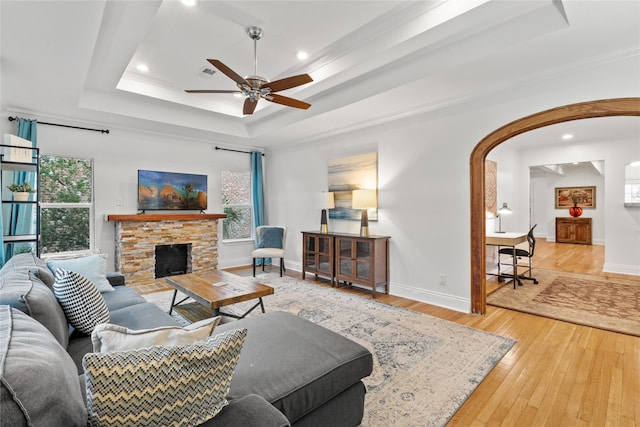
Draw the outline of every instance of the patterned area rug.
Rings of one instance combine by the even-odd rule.
[[[346,336],[368,348],[374,356],[374,373],[365,380],[367,391],[363,426],[444,426],[452,416],[483,379],[512,347],[515,341],[426,315],[392,306],[369,299],[323,287],[289,277],[280,278],[277,274],[263,273],[256,279],[275,288],[275,293],[263,299],[266,311],[286,311],[300,316]],[[173,291],[143,295],[148,300],[168,309]],[[197,303],[185,311],[206,316],[208,311]],[[229,306],[236,312],[244,312],[248,303]],[[260,315],[257,309],[254,315]]]
[[[640,336],[640,280],[612,279],[538,269],[534,269],[534,275],[539,281],[538,286],[526,280],[524,285],[513,289],[510,283],[487,296],[487,303],[491,305],[525,312],[555,319],[631,335]]]

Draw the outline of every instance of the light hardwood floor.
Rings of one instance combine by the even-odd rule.
[[[516,339],[517,343],[478,387],[449,422],[448,426],[640,426],[640,338],[601,330],[489,306],[486,315],[481,316],[466,314],[390,295],[381,295],[377,300],[504,336]],[[637,279],[640,286],[640,277],[613,275],[600,272],[604,259],[604,246],[592,246],[550,243],[538,238],[534,260],[534,268],[579,272],[596,275]],[[251,275],[251,267],[229,270],[241,275]],[[308,280],[322,286],[330,286],[324,279],[314,280],[312,275],[307,275]],[[367,296],[368,292],[355,289],[341,288],[339,290]],[[286,272],[291,276],[301,278],[298,272]]]

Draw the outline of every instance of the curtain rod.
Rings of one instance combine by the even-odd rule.
[[[218,147],[216,145],[215,150],[229,151],[232,152],[244,153],[246,154],[250,154],[252,153],[248,151],[244,151],[238,150],[230,149]],[[260,154],[263,156],[265,156],[264,152]]]
[[[111,132],[107,129],[94,129],[90,128],[67,125],[45,122],[40,122],[38,121],[39,124],[55,126],[84,130],[99,132],[108,134]],[[12,121],[18,120],[18,116],[13,117],[9,116],[7,120]]]

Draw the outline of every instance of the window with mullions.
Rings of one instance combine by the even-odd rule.
[[[94,223],[93,186],[93,160],[54,156],[41,156],[40,181],[42,254],[90,252],[93,248]]]
[[[251,190],[251,179],[250,172],[226,171],[222,171],[222,202],[223,212],[228,216],[223,221],[223,240],[233,240],[248,239],[252,238],[252,213]]]

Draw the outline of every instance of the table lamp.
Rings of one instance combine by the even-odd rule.
[[[352,195],[352,208],[357,209],[362,209],[361,216],[361,222],[360,237],[369,237],[368,218],[368,213],[367,209],[373,208],[377,208],[377,195],[376,190],[353,190]]]
[[[334,192],[326,192],[326,200],[324,200],[324,207],[321,212],[321,233],[326,234],[328,233],[327,213],[327,209],[331,209],[335,208]]]
[[[502,207],[498,209],[499,229],[496,233],[505,233],[505,231],[502,231],[501,224],[501,220],[503,215],[508,215],[512,213],[512,210],[508,207],[506,202],[504,202]]]

